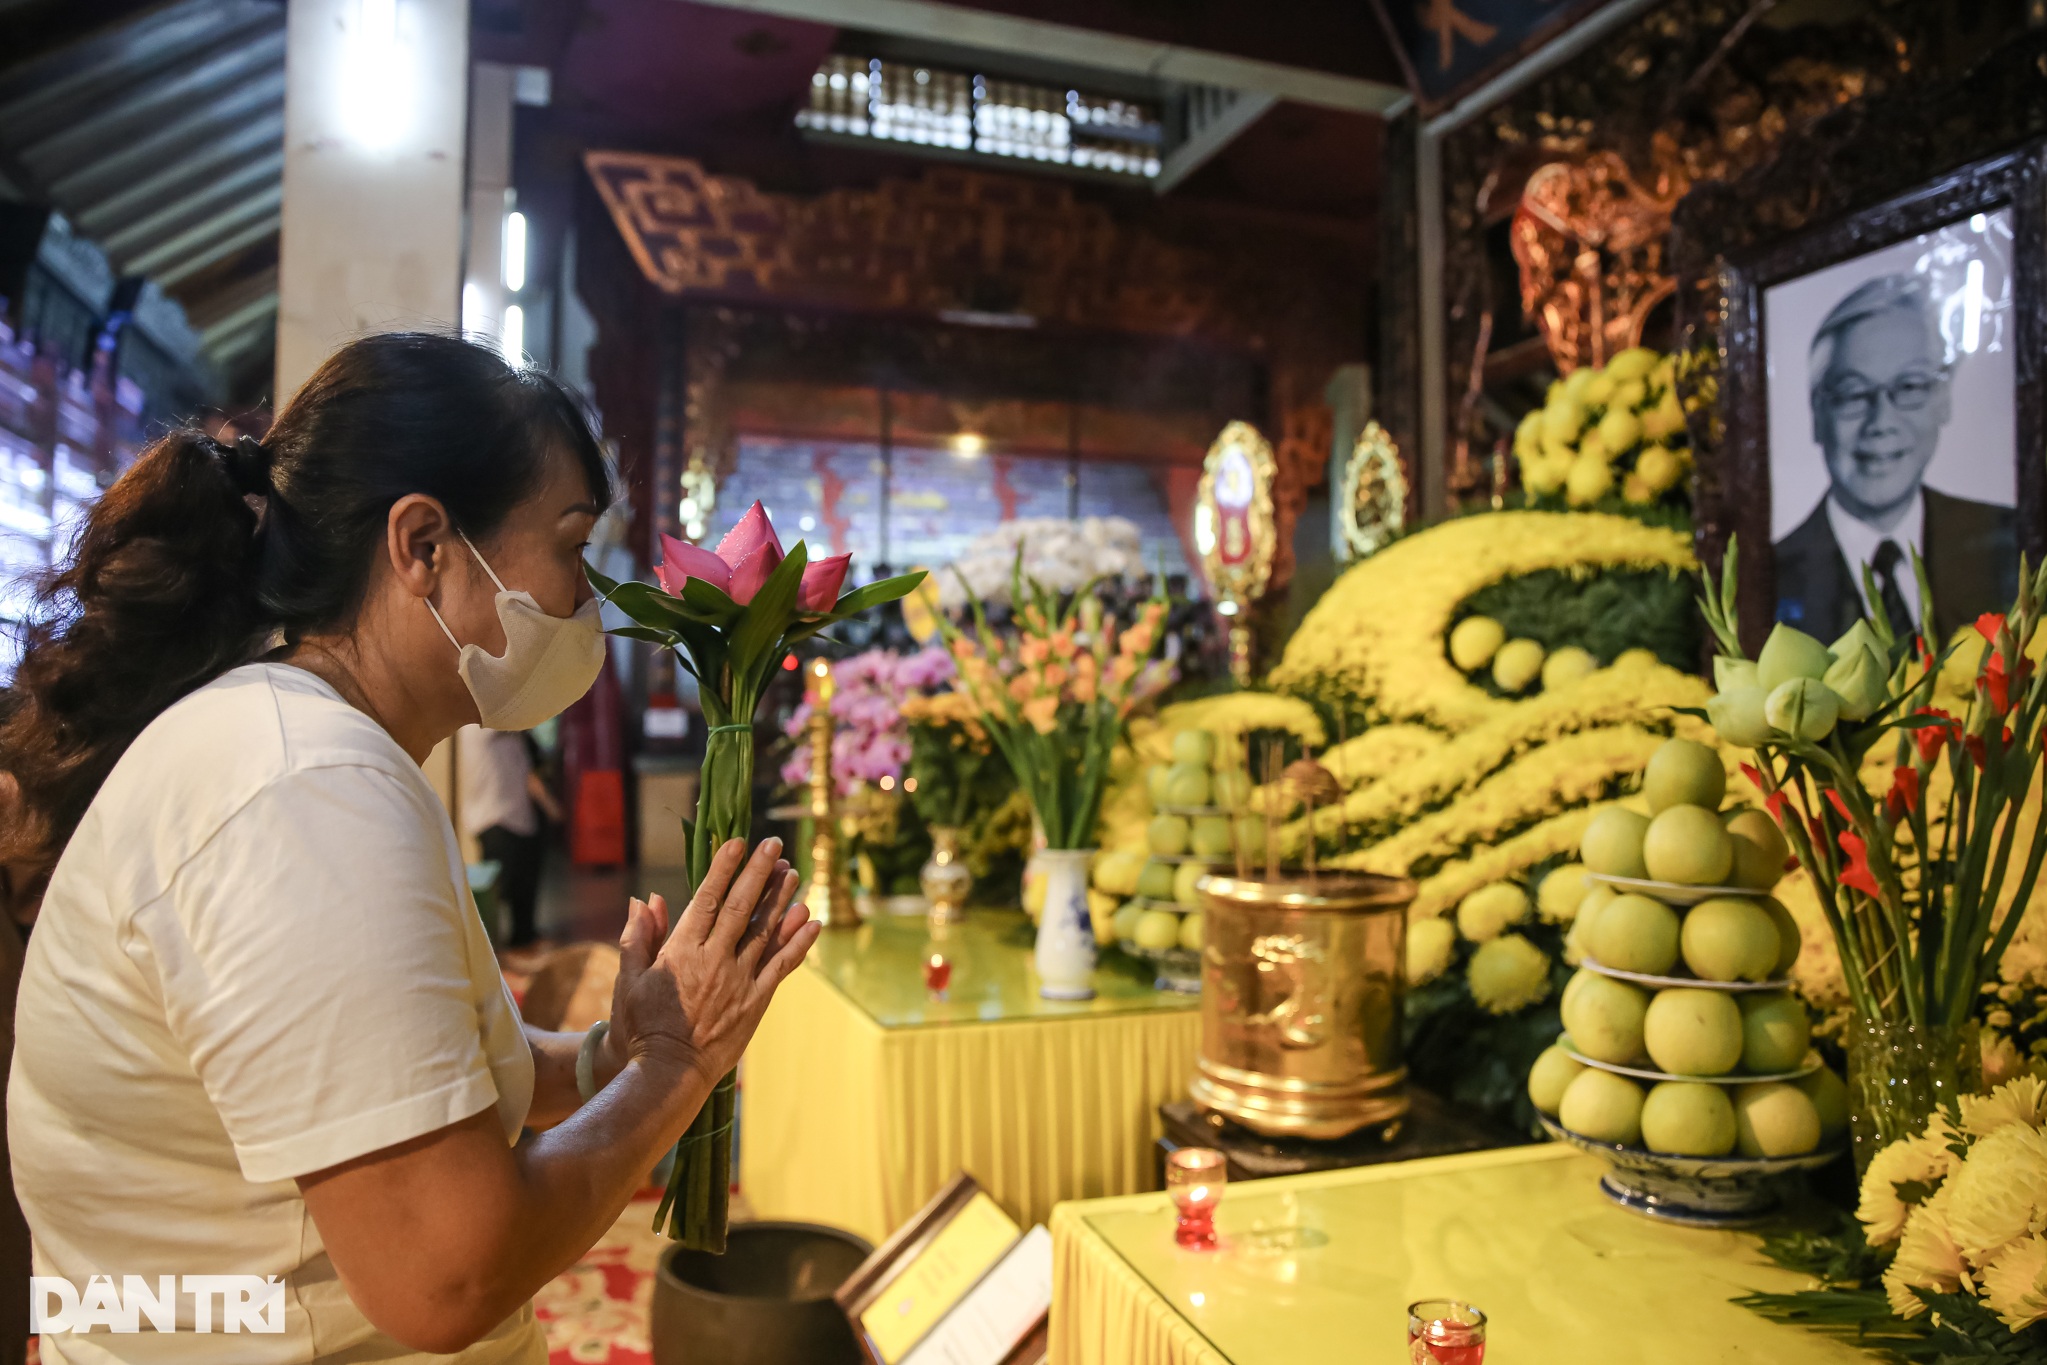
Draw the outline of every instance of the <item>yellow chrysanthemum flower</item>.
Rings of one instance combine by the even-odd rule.
[[[1582,863],[1572,862],[1557,866],[1546,875],[1538,888],[1537,907],[1540,918],[1546,922],[1566,924],[1573,923],[1589,888],[1586,878],[1587,870]]]
[[[1456,928],[1463,937],[1475,943],[1485,943],[1496,938],[1509,927],[1525,920],[1530,912],[1530,901],[1525,891],[1516,884],[1502,882],[1480,889],[1465,898],[1456,911]]]
[[[1985,1265],[1979,1277],[1983,1299],[2014,1334],[2047,1318],[2047,1237],[2036,1234],[2011,1242]]]
[[[1410,986],[1425,984],[1441,975],[1450,964],[1457,937],[1455,927],[1446,919],[1437,918],[1420,921],[1409,926],[1406,942],[1406,960],[1407,982]]]
[[[1475,1002],[1492,1014],[1504,1015],[1541,1001],[1549,992],[1550,958],[1521,934],[1506,933],[1478,947],[1467,969],[1467,982]]]
[[[1964,1095],[1960,1097],[1961,1128],[1970,1135],[1980,1139],[2011,1123],[2021,1123],[2038,1130],[2047,1120],[2047,1082],[2029,1073],[2000,1085],[1988,1096]]]
[[[1968,1158],[1950,1180],[1949,1221],[1958,1243],[1972,1264],[1982,1265],[2013,1239],[2047,1230],[2047,1135],[2025,1124],[2016,1122],[2003,1125],[1970,1146]]]
[[[1909,1214],[1894,1260],[1881,1279],[1892,1310],[1901,1317],[1910,1318],[1926,1312],[1928,1308],[1912,1290],[1914,1286],[1948,1294],[1960,1290],[1968,1280],[1968,1268],[1954,1238],[1947,1212],[1950,1183]]]
[[[1872,1246],[1884,1246],[1899,1239],[1913,1208],[1898,1194],[1897,1185],[1910,1183],[1929,1184],[1944,1180],[1956,1159],[1947,1147],[1946,1128],[1939,1114],[1927,1133],[1897,1140],[1876,1153],[1863,1176],[1856,1216],[1864,1225],[1866,1238]]]

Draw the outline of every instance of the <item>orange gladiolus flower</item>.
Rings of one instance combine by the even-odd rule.
[[[1043,696],[1025,703],[1021,709],[1025,719],[1039,734],[1050,734],[1057,726],[1057,716],[1059,700],[1056,696]]]

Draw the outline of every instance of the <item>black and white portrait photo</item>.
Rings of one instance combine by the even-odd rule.
[[[1922,557],[1933,594],[1936,629],[1945,637],[1981,613],[2008,609],[2016,587],[2017,399],[2011,322],[2013,225],[2011,209],[2000,207],[1774,285],[1763,291],[1771,520],[1778,619],[1827,641],[1863,615],[1885,613],[1901,634],[1916,628],[1921,606],[1910,555]],[[1865,587],[1863,565],[1873,570],[1874,592]]]

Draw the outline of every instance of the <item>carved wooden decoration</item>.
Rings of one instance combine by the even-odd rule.
[[[1672,193],[1667,175],[1661,194],[1642,187],[1616,153],[1601,151],[1577,161],[1551,162],[1531,174],[1512,219],[1510,244],[1520,270],[1521,306],[1542,334],[1560,373],[1567,374],[1583,365],[1602,366],[1611,354],[1639,343],[1649,311],[1674,291],[1675,281],[1665,270],[1664,249],[1672,210],[1686,182]]]
[[[1408,490],[1406,475],[1397,447],[1388,433],[1376,420],[1367,422],[1344,466],[1340,524],[1349,555],[1359,560],[1376,552],[1398,536],[1404,528]]]

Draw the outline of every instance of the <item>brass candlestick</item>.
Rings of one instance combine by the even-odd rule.
[[[829,661],[817,658],[808,666],[813,684],[809,737],[812,753],[810,789],[810,813],[815,824],[811,852],[812,876],[804,898],[813,916],[827,928],[857,928],[862,922],[853,898],[845,864],[840,851],[836,793],[831,776],[831,755],[834,729],[829,709],[837,687]]]

